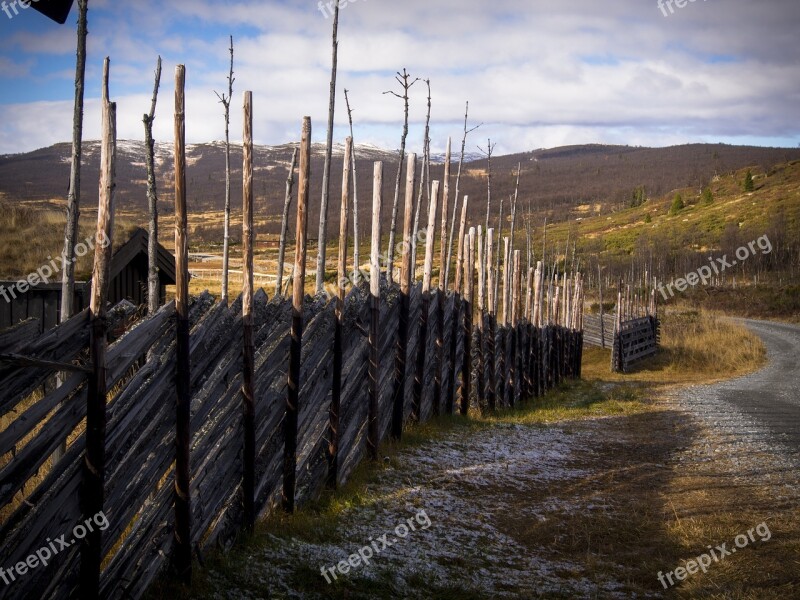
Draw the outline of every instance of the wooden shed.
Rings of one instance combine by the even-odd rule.
[[[147,303],[148,233],[144,229],[138,228],[128,241],[116,250],[113,256],[111,266],[111,280],[109,288],[109,300],[112,306],[125,298],[137,306]],[[16,298],[12,298],[8,301],[0,296],[0,330],[8,327],[28,318],[38,318],[42,332],[57,325],[60,317],[61,281],[47,284],[40,283],[23,293],[16,292]],[[160,285],[160,302],[164,304],[166,293],[166,285],[175,285],[175,264],[173,255],[159,244],[157,256]],[[76,313],[88,306],[91,287],[91,281],[75,283],[74,309]],[[0,281],[0,285],[7,289],[15,285],[15,281]]]

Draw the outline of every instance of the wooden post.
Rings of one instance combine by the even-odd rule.
[[[90,346],[91,368],[87,384],[86,447],[83,465],[83,485],[81,499],[83,518],[89,520],[104,509],[105,459],[107,386],[106,375],[106,341],[107,325],[105,308],[110,277],[112,249],[110,244],[102,245],[97,243],[95,249],[90,305]],[[102,114],[102,130],[98,211],[96,239],[113,240],[116,151],[116,104],[108,101],[107,91],[109,58],[105,58],[104,67]],[[80,584],[81,598],[99,598],[102,554],[102,542],[101,531],[94,528],[80,542],[81,559],[80,570]]]
[[[503,284],[502,289],[502,299],[498,298],[498,303],[503,310],[503,314],[499,321],[500,328],[499,333],[499,340],[496,345],[496,356],[498,375],[498,384],[497,395],[502,403],[507,400],[508,365],[507,362],[508,309],[509,305],[505,299],[509,292],[508,276],[509,272],[509,238],[504,236],[503,241],[504,250],[502,256],[503,260],[501,272],[497,274],[499,278],[502,273]]]
[[[375,161],[373,172],[373,207],[372,230],[370,264],[370,297],[371,315],[369,337],[370,354],[369,373],[369,397],[367,447],[370,458],[376,461],[379,441],[379,375],[380,371],[379,342],[380,300],[380,257],[381,229],[380,216],[382,201],[382,185],[383,165],[382,161]]]
[[[485,394],[485,387],[484,376],[485,368],[484,361],[485,357],[484,340],[485,298],[484,294],[485,288],[485,264],[483,230],[480,224],[477,228],[477,252],[478,274],[478,321],[476,329],[476,348],[477,352],[476,367],[476,383],[478,404],[481,410],[484,410]]]
[[[598,261],[598,286],[599,300],[600,328],[601,346],[604,350],[605,348],[604,321],[604,310],[603,303],[602,286],[601,269]]]
[[[496,275],[493,264],[494,230],[491,228],[487,230],[486,247],[487,288],[488,296],[488,332],[485,337],[485,363],[484,370],[488,371],[486,395],[487,406],[489,411],[494,411],[496,407],[496,379],[495,346],[496,322],[494,292],[494,280]]]
[[[174,150],[175,182],[174,198],[175,208],[176,316],[177,337],[176,342],[177,365],[176,380],[176,439],[177,447],[175,475],[175,565],[180,577],[186,581],[191,580],[191,547],[190,543],[191,521],[190,492],[190,405],[191,397],[188,305],[189,301],[188,288],[188,225],[186,197],[185,114],[185,65],[177,65],[175,73],[175,122],[174,126],[175,144]]]
[[[456,349],[458,334],[459,330],[463,328],[459,323],[459,319],[461,308],[461,293],[462,283],[464,232],[466,224],[466,217],[468,201],[468,196],[465,195],[461,215],[456,266],[456,274],[454,284],[452,329],[451,334],[450,363],[451,367],[450,372],[452,378],[447,401],[448,413],[451,415],[454,407],[455,399],[456,375],[455,371]],[[454,216],[456,206],[454,206]],[[454,222],[450,225],[454,226]]]
[[[508,326],[510,319],[510,305],[511,283],[511,264],[512,256],[510,252],[510,241],[508,237],[503,237],[504,244],[503,261],[503,272],[502,305],[503,313],[501,323],[504,326]]]
[[[432,275],[432,270],[435,236],[435,222],[440,181],[433,181],[429,209],[422,287],[421,310],[419,326],[417,356],[412,405],[412,419],[419,421],[421,416],[421,408],[426,358],[428,322],[428,317],[430,305],[430,294]]]
[[[448,251],[447,244],[447,218],[449,203],[449,189],[450,171],[451,149],[451,138],[448,137],[446,148],[444,170],[441,218],[440,259],[439,279],[440,301],[447,291],[447,255]]]
[[[543,392],[541,363],[542,333],[542,310],[543,274],[544,261],[537,261],[536,269],[534,275],[533,333],[533,378],[534,395],[539,396]]]
[[[462,281],[462,272],[464,256],[464,248],[465,232],[467,213],[468,201],[469,197],[465,194],[464,198],[460,220],[458,244],[457,247],[456,268],[455,281],[455,290],[458,294],[462,291],[461,287]]]
[[[315,292],[318,294],[324,291],[324,282],[326,261],[328,202],[330,191],[330,180],[329,176],[332,152],[335,106],[338,51],[338,25],[340,4],[339,0],[334,0],[332,36],[332,62],[329,97],[326,149],[323,166],[322,195],[320,209],[320,217],[318,239],[318,250]]]
[[[460,402],[460,412],[465,417],[468,413],[471,390],[471,359],[473,312],[475,241],[475,228],[471,227],[464,240],[464,250],[463,271],[465,292],[464,313],[464,343],[464,353],[462,363],[462,384]]]
[[[520,250],[513,250],[512,275],[512,293],[511,302],[510,321],[509,325],[511,338],[510,341],[510,349],[508,362],[509,370],[509,405],[513,407],[516,402],[516,395],[519,385],[517,380],[519,372],[517,362],[518,332],[518,322],[520,303],[520,285],[521,281],[520,258]]]
[[[153,316],[158,310],[161,300],[157,261],[158,245],[158,206],[154,154],[154,141],[152,132],[161,74],[161,57],[158,56],[155,74],[155,80],[150,110],[143,118],[145,133],[145,159],[147,179],[147,193],[149,218],[148,237],[148,315]]]
[[[344,304],[346,291],[345,286],[348,281],[347,276],[346,262],[348,238],[349,199],[352,146],[352,137],[346,137],[343,161],[340,215],[339,242],[337,273],[337,280],[338,292],[336,303],[336,318],[334,334],[333,376],[332,387],[332,395],[329,416],[328,477],[327,483],[328,487],[336,489],[338,480],[339,421],[341,402],[343,355],[343,330]]]
[[[532,302],[532,296],[534,273],[534,268],[529,266],[527,269],[527,276],[525,280],[526,298],[524,318],[521,326],[525,334],[525,344],[522,350],[522,367],[523,379],[522,394],[524,399],[529,398],[532,394],[531,354],[532,318],[531,320]]]
[[[294,174],[297,158],[297,148],[295,148],[291,158],[289,171],[286,182],[283,214],[279,246],[279,251],[277,265],[275,294],[279,296],[283,296],[283,279],[284,263],[286,240],[288,232],[289,222],[289,214],[292,196],[292,191],[294,184]]]
[[[301,354],[302,342],[304,291],[306,268],[308,214],[307,210],[310,186],[311,142],[311,119],[307,116],[303,118],[300,151],[298,196],[297,206],[295,262],[293,272],[292,313],[286,408],[284,423],[284,450],[282,502],[284,511],[290,513],[294,512],[295,502],[297,447]]]
[[[254,239],[253,216],[253,183],[252,92],[245,90],[243,100],[243,228],[243,292],[242,303],[243,325],[243,382],[242,386],[244,439],[243,450],[243,480],[242,484],[244,521],[245,530],[253,532],[256,517],[255,504],[255,422],[254,377],[253,308],[253,253]]]
[[[395,351],[395,364],[393,394],[393,408],[391,432],[394,439],[401,439],[404,414],[404,407],[406,383],[407,348],[409,319],[411,282],[414,270],[412,259],[411,243],[416,243],[412,239],[412,235],[416,158],[416,154],[412,153],[407,156],[405,198],[403,221],[403,239],[401,261],[400,290],[400,312],[398,322],[398,333]]]

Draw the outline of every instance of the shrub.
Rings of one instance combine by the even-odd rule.
[[[669,212],[670,215],[674,215],[678,214],[681,210],[685,208],[685,205],[679,192],[674,198],[671,206]]]

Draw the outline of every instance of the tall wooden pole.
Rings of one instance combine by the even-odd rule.
[[[412,405],[412,419],[420,421],[426,359],[428,320],[430,305],[430,295],[432,275],[432,269],[435,235],[435,223],[440,182],[433,180],[429,209],[423,275],[421,305],[421,311],[419,323],[417,356]]]
[[[340,213],[339,246],[337,270],[337,278],[338,292],[336,304],[336,319],[334,335],[333,374],[331,406],[329,411],[328,480],[328,487],[336,488],[338,481],[338,467],[339,429],[341,402],[343,356],[343,335],[344,305],[346,291],[345,287],[348,282],[346,265],[347,259],[349,202],[351,162],[352,150],[352,137],[346,137],[343,163]]]
[[[382,202],[383,162],[375,161],[373,168],[373,209],[370,266],[370,319],[369,342],[370,352],[369,375],[369,394],[367,448],[370,459],[377,460],[379,437],[379,394],[380,384],[379,380],[380,370],[379,341],[380,307],[380,258],[381,228],[380,217]]]
[[[516,403],[516,396],[519,389],[518,375],[519,375],[518,361],[519,331],[518,326],[520,306],[521,268],[520,263],[521,259],[519,250],[513,250],[512,294],[509,330],[510,328],[510,349],[508,362],[509,364],[509,405],[513,407]]]
[[[311,119],[307,116],[303,118],[301,138],[295,244],[296,243],[293,277],[292,312],[290,352],[289,356],[286,410],[284,421],[284,450],[282,502],[284,511],[290,513],[294,511],[295,501],[299,400],[304,294],[306,266],[308,217],[308,201],[310,188],[311,140]]]
[[[294,183],[294,173],[296,165],[298,149],[296,147],[293,151],[288,174],[285,186],[285,194],[278,257],[276,273],[276,280],[275,295],[283,296],[283,277],[285,254],[289,225],[289,215]]]
[[[466,225],[468,204],[469,197],[465,194],[463,202],[459,228],[459,236],[457,248],[456,269],[455,281],[456,287],[456,292],[461,292],[462,290],[461,286],[463,277],[463,267],[465,248]]]
[[[80,212],[81,167],[82,151],[82,132],[84,105],[84,90],[86,53],[88,0],[78,0],[78,20],[73,121],[72,148],[70,175],[67,203],[67,221],[65,229],[64,247],[62,253],[65,267],[62,272],[62,283],[60,323],[65,322],[74,315],[74,259]]]
[[[316,280],[316,293],[324,292],[324,283],[326,256],[327,232],[328,203],[330,191],[330,180],[329,176],[332,152],[335,105],[338,50],[338,25],[340,4],[339,0],[334,0],[334,13],[332,35],[332,64],[329,95],[328,126],[327,130],[326,149],[323,170],[322,193],[318,239],[318,248]]]
[[[86,447],[83,464],[83,486],[81,500],[83,518],[89,520],[104,509],[107,382],[106,377],[106,341],[107,325],[105,308],[109,283],[112,251],[111,245],[102,245],[98,243],[95,247],[95,252],[90,303],[90,344],[91,370],[87,384]],[[113,238],[116,150],[116,103],[108,102],[108,71],[109,61],[106,57],[104,65],[102,112],[102,129],[98,216],[96,240]],[[80,573],[82,598],[99,598],[102,551],[101,531],[93,529],[80,541],[81,559]]]
[[[439,280],[439,290],[444,293],[439,294],[440,299],[446,294],[448,285],[447,272],[448,249],[447,246],[447,218],[449,202],[449,190],[451,151],[451,138],[448,137],[446,146],[444,170],[443,183],[443,190],[441,216],[440,251]]]
[[[462,271],[464,279],[465,294],[463,330],[464,342],[463,340],[464,353],[462,363],[462,384],[460,402],[460,411],[462,415],[466,416],[468,412],[471,392],[471,370],[473,306],[474,285],[475,233],[475,228],[471,227],[464,240],[464,254]]]
[[[416,158],[416,154],[410,153],[407,158],[405,196],[403,227],[403,239],[401,260],[400,289],[400,310],[398,326],[398,334],[395,352],[395,364],[393,390],[392,436],[396,439],[401,439],[404,413],[405,390],[407,363],[407,348],[410,304],[410,292],[414,266],[412,262],[412,235]]]
[[[509,251],[509,238],[504,236],[503,241],[504,250],[502,254],[503,260],[502,267],[498,275],[498,279],[502,273],[503,282],[502,289],[502,299],[499,303],[500,307],[504,309],[499,321],[500,328],[496,351],[496,355],[498,374],[498,378],[497,395],[501,402],[505,402],[507,398],[506,396],[508,379],[508,364],[507,347],[509,316],[505,299],[508,295],[509,289],[509,284],[507,275],[509,271],[508,265],[510,257]]]
[[[190,405],[191,399],[189,329],[188,307],[189,303],[188,284],[188,222],[186,200],[185,108],[185,65],[177,65],[175,72],[175,98],[174,149],[175,183],[174,195],[175,209],[176,316],[176,348],[177,360],[176,383],[176,440],[177,448],[175,474],[175,565],[180,577],[186,581],[191,579],[191,543],[190,468]]]
[[[482,411],[484,407],[485,394],[484,379],[485,360],[484,339],[485,297],[484,298],[485,282],[485,273],[484,250],[483,230],[480,224],[477,228],[477,252],[478,274],[478,293],[477,310],[478,321],[476,329],[476,344],[477,356],[476,365],[477,369],[476,376],[476,380],[478,404]]]
[[[494,229],[490,227],[487,231],[486,244],[486,262],[488,299],[487,303],[488,313],[488,331],[485,336],[485,369],[488,373],[486,391],[486,398],[488,411],[494,411],[496,407],[496,364],[495,360],[496,352],[495,346],[496,324],[494,289],[495,270],[493,265]]]
[[[435,380],[433,410],[434,415],[438,416],[441,412],[442,392],[444,384],[444,375],[443,368],[445,355],[444,340],[444,314],[448,283],[447,278],[447,219],[449,195],[451,140],[448,136],[445,159],[441,216],[440,258],[439,271],[439,291],[437,295],[437,309],[436,336],[437,360],[435,374]]]
[[[229,270],[230,236],[231,184],[230,141],[229,133],[230,117],[230,103],[232,99],[233,87],[233,62],[234,58],[233,39],[231,34],[229,47],[230,59],[228,82],[228,94],[217,94],[224,108],[225,132],[225,169],[226,173],[225,186],[225,194],[223,224],[223,255],[221,297],[222,302],[227,303],[228,299]]]
[[[243,324],[243,381],[242,385],[244,441],[243,446],[243,480],[242,484],[244,517],[244,526],[247,531],[253,532],[256,517],[255,502],[255,421],[254,376],[253,307],[253,253],[254,239],[253,216],[253,180],[252,91],[245,91],[243,98],[243,185],[242,193],[243,203],[243,230],[242,234],[243,254],[243,297],[242,302]]]
[[[161,301],[157,259],[158,249],[158,205],[154,158],[154,141],[152,132],[161,74],[161,57],[159,55],[155,73],[155,80],[150,110],[143,118],[145,133],[145,146],[146,153],[145,157],[147,180],[147,193],[149,217],[148,240],[148,314],[152,315],[157,312]]]

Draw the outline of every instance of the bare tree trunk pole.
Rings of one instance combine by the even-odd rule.
[[[338,483],[339,451],[339,431],[341,400],[343,356],[343,335],[344,305],[346,292],[347,274],[346,264],[347,260],[348,220],[349,195],[352,146],[352,137],[346,137],[343,161],[339,237],[339,246],[337,270],[337,286],[336,319],[334,335],[333,371],[332,392],[329,414],[328,475],[327,486],[336,489]]]
[[[454,201],[449,238],[447,243],[448,247],[447,261],[445,273],[445,280],[449,280],[449,272],[452,256],[452,245],[455,227],[455,222],[459,200],[459,188],[465,152],[466,138],[469,133],[480,127],[480,124],[468,130],[467,128],[468,116],[468,109],[469,103],[467,100],[465,110],[464,131],[462,141],[459,165],[456,180]],[[463,230],[459,239],[459,244],[463,244]],[[457,262],[457,269],[460,262],[460,256]],[[460,285],[457,280],[455,285]]]
[[[413,265],[411,257],[412,229],[412,219],[414,204],[414,195],[416,160],[416,154],[410,153],[407,159],[403,230],[403,238],[401,260],[400,287],[400,307],[398,323],[398,333],[395,348],[395,362],[393,388],[393,408],[391,430],[392,437],[397,440],[401,439],[404,416],[404,404],[406,393],[407,349],[409,322],[410,292],[413,275]]]
[[[430,187],[430,122],[431,108],[430,79],[425,79],[428,91],[427,104],[427,113],[425,130],[423,144],[423,158],[421,183],[419,190],[417,205],[415,211],[413,230],[412,263],[414,266],[413,280],[416,281],[416,270],[418,243],[419,219],[421,210],[423,190],[427,193],[428,203],[430,203],[431,192]]]
[[[446,267],[448,258],[447,239],[447,217],[449,198],[450,165],[451,157],[451,138],[448,136],[446,148],[443,183],[443,193],[441,215],[440,259],[439,282],[440,297],[447,292],[447,284]]]
[[[504,198],[501,196],[500,202],[498,224],[498,235],[496,255],[496,277],[494,282],[493,299],[493,303],[492,310],[496,316],[498,313],[499,291],[499,284],[502,277],[500,269],[502,252],[501,251],[501,244],[503,228],[503,202]]]
[[[150,109],[149,113],[143,116],[145,132],[147,184],[147,193],[149,213],[148,248],[148,314],[152,315],[159,310],[160,299],[160,290],[157,261],[158,241],[158,214],[156,182],[154,160],[154,141],[152,133],[152,128],[155,117],[155,112],[161,75],[162,63],[160,55],[157,61],[154,86]]]
[[[83,463],[83,481],[81,493],[81,507],[84,519],[89,519],[104,509],[106,435],[107,417],[106,409],[107,403],[106,359],[107,339],[106,303],[109,284],[112,250],[111,245],[103,245],[98,243],[95,248],[90,304],[90,335],[91,371],[87,384],[86,419],[86,448]],[[108,102],[108,58],[105,58],[103,71],[102,130],[99,199],[96,238],[113,239],[115,198],[116,132],[116,103]],[[96,529],[87,534],[80,542],[80,566],[81,596],[87,598],[99,598],[102,554],[101,532]]]
[[[230,103],[232,98],[233,84],[234,79],[233,74],[233,60],[234,56],[233,43],[233,39],[230,35],[230,63],[228,81],[228,94],[217,95],[224,107],[225,131],[225,160],[226,172],[224,218],[223,247],[223,259],[222,274],[221,301],[227,303],[228,299],[228,287],[229,279],[228,275],[229,267],[229,236],[230,220],[231,198],[230,192],[231,188],[230,147],[229,129],[230,119]]]
[[[318,248],[316,282],[315,290],[317,294],[323,293],[326,259],[328,204],[330,189],[330,169],[332,153],[336,85],[338,50],[338,42],[337,38],[340,0],[335,0],[332,36],[332,67],[330,87],[326,151],[323,170],[322,193],[318,239]]]
[[[175,517],[174,541],[176,548],[174,556],[176,570],[181,578],[188,582],[191,578],[191,544],[190,441],[190,403],[191,399],[190,376],[188,268],[188,224],[186,200],[185,109],[185,65],[177,65],[175,70],[174,115],[174,145],[175,183],[174,194],[175,216],[176,310],[176,455],[174,503]]]
[[[412,407],[411,418],[418,422],[421,417],[425,367],[426,362],[430,358],[426,356],[427,346],[428,322],[430,307],[430,297],[433,257],[435,238],[435,222],[440,181],[432,181],[431,199],[429,203],[427,232],[424,258],[421,305],[421,311],[418,326],[418,345],[414,384],[412,399]]]
[[[78,21],[73,122],[72,151],[69,188],[67,200],[67,221],[65,229],[64,246],[62,254],[64,266],[62,274],[61,311],[60,322],[66,322],[74,314],[74,258],[75,243],[78,233],[78,226],[80,211],[81,166],[82,148],[82,136],[86,50],[88,0],[78,0]]]
[[[399,201],[400,184],[402,176],[403,163],[405,159],[405,149],[408,132],[409,99],[408,91],[418,79],[409,83],[410,76],[404,67],[402,74],[398,72],[395,79],[399,82],[404,91],[402,96],[394,92],[384,92],[384,94],[389,93],[403,100],[404,104],[404,122],[401,137],[398,166],[395,181],[394,197],[392,207],[388,244],[387,257],[387,280],[390,285],[393,281],[394,259],[395,231]]]
[[[351,164],[352,162],[352,174],[353,182],[352,186],[353,194],[353,238],[354,242],[353,257],[354,255],[353,267],[354,273],[357,272],[360,266],[359,259],[359,239],[358,216],[358,191],[356,161],[356,153],[355,142],[353,142],[352,155]],[[350,131],[350,136],[354,141],[353,128],[352,112],[349,101],[348,92],[346,88],[344,91],[348,116]]]
[[[487,156],[487,194],[486,217],[485,227],[487,231],[489,227],[491,204],[491,159],[494,146],[492,145],[490,137],[487,141],[487,150],[484,152]]]
[[[255,426],[254,370],[253,313],[253,255],[254,239],[253,216],[253,186],[252,91],[245,91],[243,98],[243,123],[242,180],[243,218],[242,222],[243,282],[242,307],[243,325],[242,392],[244,441],[243,445],[243,477],[242,481],[244,524],[245,530],[252,533],[256,517],[255,500],[256,479],[255,472],[256,443]]]
[[[291,338],[288,371],[288,379],[284,425],[284,445],[282,501],[283,510],[288,513],[294,512],[295,504],[298,422],[299,409],[300,369],[303,323],[304,293],[306,270],[308,215],[308,201],[310,188],[311,164],[311,119],[307,116],[303,118],[300,149],[298,193],[296,225],[296,241],[295,260],[293,274]]]
[[[383,163],[378,161],[373,164],[373,205],[370,262],[370,319],[369,342],[370,351],[369,372],[369,396],[367,432],[367,449],[369,457],[373,460],[377,459],[379,439],[379,396],[380,382],[378,381],[380,370],[379,341],[380,301],[380,257],[381,235],[380,217],[382,200]]]
[[[464,244],[466,223],[467,217],[468,201],[469,197],[465,194],[462,209],[459,230],[459,237],[457,251],[456,274],[456,284],[461,285],[463,261],[465,249]],[[458,287],[456,291],[462,291]]]
[[[283,283],[283,276],[285,256],[285,250],[288,233],[289,223],[289,214],[292,196],[292,191],[294,183],[294,174],[297,158],[298,151],[295,147],[292,156],[289,171],[286,182],[285,196],[278,256],[275,295],[282,295]]]

